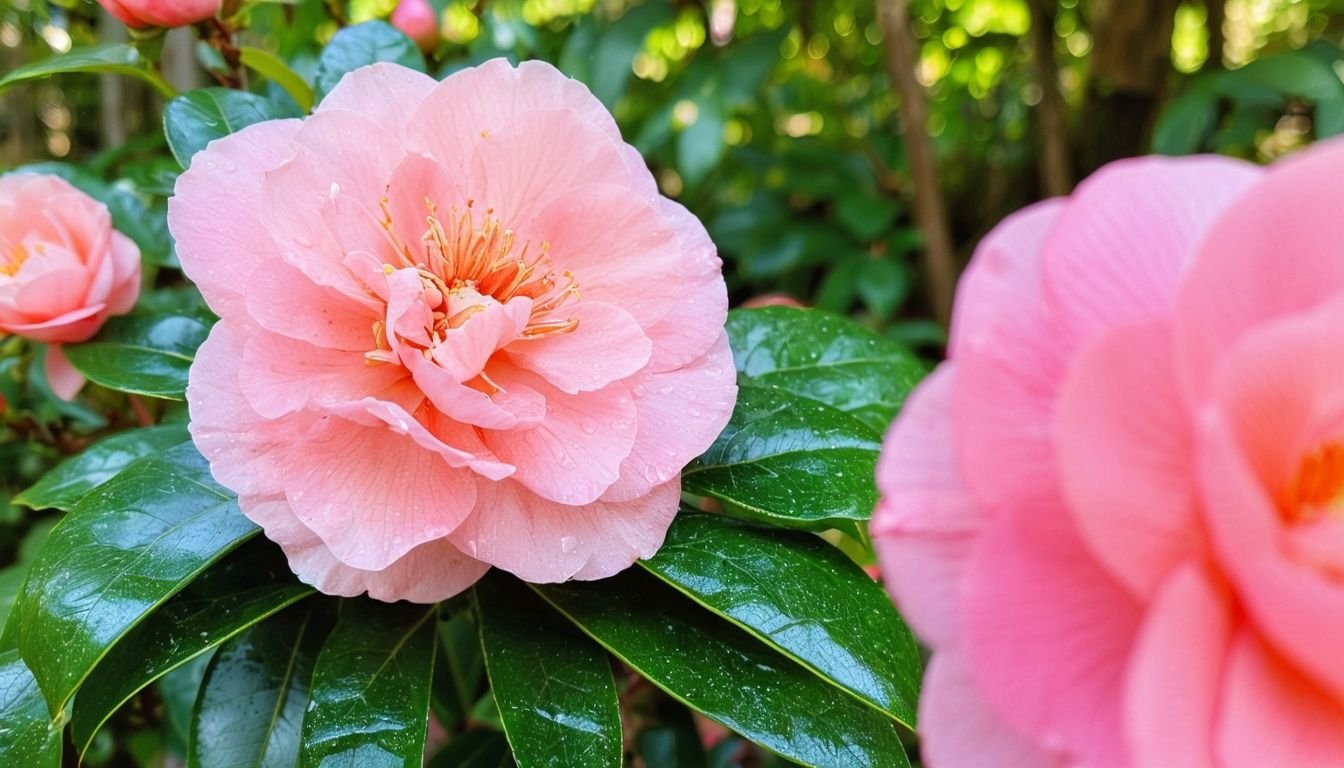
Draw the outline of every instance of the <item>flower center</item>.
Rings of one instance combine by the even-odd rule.
[[[1314,522],[1329,515],[1344,516],[1344,443],[1333,441],[1324,443],[1303,457],[1295,475],[1291,477],[1281,496],[1280,506],[1281,514],[1290,523]]]
[[[549,257],[549,243],[543,241],[535,254],[529,254],[530,242],[517,247],[515,231],[504,226],[489,207],[478,226],[474,213],[474,201],[468,200],[464,211],[453,205],[443,217],[433,201],[426,199],[426,229],[416,249],[405,243],[396,235],[388,197],[379,201],[383,215],[379,225],[401,264],[384,264],[385,271],[407,266],[416,270],[424,286],[424,298],[432,313],[432,326],[427,329],[434,346],[442,342],[449,330],[460,327],[473,315],[487,309],[486,298],[504,304],[518,296],[532,300],[529,320],[521,332],[522,339],[572,332],[578,327],[578,320],[559,311],[571,299],[579,297],[579,288],[571,272],[565,270],[556,275]],[[372,363],[392,361],[383,321],[372,326],[376,349],[365,355]]]
[[[20,244],[15,244],[9,253],[3,255],[3,261],[0,261],[0,275],[4,275],[8,277],[14,277],[22,268],[24,264],[29,258],[29,252]]]

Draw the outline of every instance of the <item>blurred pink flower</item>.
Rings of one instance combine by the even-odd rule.
[[[806,306],[794,297],[785,293],[768,293],[753,297],[742,303],[742,307],[747,308],[756,308],[772,306],[780,306],[800,308]]]
[[[889,589],[934,654],[925,682],[920,721],[929,766],[1335,766],[1344,764],[1344,369],[1344,256],[1339,237],[1339,201],[1344,199],[1344,143],[1332,141],[1264,170],[1226,158],[1136,159],[1107,166],[1066,199],[1041,203],[1005,221],[982,244],[960,286],[948,359],[914,394],[889,434],[877,477],[883,494],[873,527]]]
[[[222,0],[98,0],[99,4],[112,15],[125,24],[134,28],[161,27],[169,28],[193,24],[213,18],[220,12]]]
[[[108,208],[60,178],[48,175],[21,173],[0,177],[0,333],[10,333],[50,345],[45,364],[51,390],[64,399],[73,398],[85,381],[70,365],[61,351],[60,344],[85,341],[96,334],[108,317],[130,311],[140,291],[140,253],[135,243],[113,228]]]
[[[439,43],[441,38],[436,14],[428,0],[400,0],[390,18],[391,24],[412,39],[424,52],[432,51]]]
[[[437,82],[408,68],[382,63],[348,74],[309,119],[259,123],[209,145],[180,178],[168,215],[183,267],[221,319],[195,359],[188,391],[192,434],[219,481],[239,493],[242,510],[284,548],[297,575],[329,593],[434,602],[467,588],[492,564],[534,582],[604,578],[657,551],[679,504],[680,470],[721,432],[736,399],[735,375],[724,329],[728,297],[715,250],[702,225],[681,206],[662,197],[637,151],[622,142],[614,120],[584,86],[543,63],[495,60]]]

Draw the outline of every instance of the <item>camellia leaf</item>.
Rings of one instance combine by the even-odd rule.
[[[34,563],[15,607],[17,644],[42,689],[52,713],[58,713],[91,671],[118,640],[209,566],[259,530],[239,510],[234,496],[213,482],[206,462],[189,443],[139,460],[81,500],[55,528]]]
[[[600,582],[533,586],[544,599],[637,672],[675,698],[760,745],[794,761],[811,766],[845,766],[851,768],[909,766],[893,721],[737,628],[706,611],[647,574],[632,570]]]
[[[313,89],[281,58],[270,51],[243,45],[240,49],[240,59],[243,64],[268,78],[282,88],[293,99],[302,112],[306,113],[311,110],[314,99]]]
[[[438,633],[439,651],[434,670],[435,677],[431,702],[436,715],[445,729],[452,730],[470,716],[473,705],[477,700],[485,675],[484,661],[478,632],[470,611],[464,610],[440,622]]]
[[[521,768],[621,768],[623,756],[621,724],[615,684],[606,652],[580,633],[521,584],[501,574],[493,574],[477,584],[474,590],[480,617],[480,638],[495,702],[515,759]]]
[[[343,601],[338,623],[321,650],[313,676],[308,709],[303,725],[301,767],[351,766],[361,768],[421,768],[428,721],[430,691],[436,644],[437,605],[385,604],[363,599]]]
[[[730,311],[727,328],[739,375],[750,384],[772,387],[815,400],[859,418],[880,433],[884,432],[915,385],[927,374],[927,366],[902,345],[838,315],[815,310],[778,307]]]
[[[883,589],[843,553],[816,536],[806,533],[755,528],[718,516],[683,512],[676,518],[660,551],[639,564],[700,604],[726,618],[879,710],[914,728],[922,663],[918,646]]]
[[[221,646],[206,673],[192,719],[188,768],[290,768],[298,763],[302,727],[314,665],[330,625],[325,605],[312,600],[256,625]]]
[[[727,426],[707,451],[683,471],[684,490],[728,502],[727,511],[782,526],[814,528],[833,527],[841,521],[870,519],[877,498],[873,482],[881,435],[859,419],[815,400],[799,397],[781,389],[740,382],[737,405]]]
[[[278,548],[262,538],[237,550],[217,566],[204,574],[128,633],[111,649],[82,685],[73,711],[72,738],[81,755],[86,752],[100,726],[138,691],[171,670],[314,592],[310,586],[295,583],[282,560],[277,561]]]
[[[112,43],[72,49],[66,53],[58,54],[16,68],[0,79],[0,91],[17,83],[64,73],[95,72],[120,74],[140,78],[151,85],[167,98],[175,97],[175,91],[141,56],[133,46],[121,43]]]
[[[113,477],[135,460],[182,443],[190,439],[184,424],[171,424],[126,431],[98,441],[79,453],[65,460],[49,471],[34,485],[17,495],[13,501],[34,509],[56,509],[67,511],[85,494]]]
[[[14,562],[0,570],[0,628],[6,627],[12,608],[22,588],[33,560],[46,541],[57,519],[49,518],[33,524],[25,535]],[[6,633],[7,638],[12,636]]]
[[[384,21],[369,21],[342,29],[335,34],[320,55],[315,76],[315,93],[319,100],[332,90],[345,74],[355,69],[378,62],[393,62],[424,72],[425,60],[415,43],[410,38]]]
[[[63,721],[57,720],[54,725],[35,679],[16,649],[0,652],[0,761],[0,765],[28,768],[57,768],[61,765]]]
[[[290,109],[268,98],[249,92],[217,87],[193,90],[174,99],[164,109],[163,119],[165,135],[173,155],[184,168],[189,166],[193,156],[212,141],[236,132],[249,125],[268,120],[296,116]]]
[[[182,400],[185,395],[189,369],[197,349],[207,336],[213,321],[203,314],[133,314],[111,318],[96,337],[87,342],[65,346],[64,350],[72,365],[93,382],[115,390],[161,398]]]
[[[197,656],[167,673],[156,682],[155,687],[163,706],[165,747],[176,755],[187,755],[193,710],[207,669],[215,653],[211,650]]]

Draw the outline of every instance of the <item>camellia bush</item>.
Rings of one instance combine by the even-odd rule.
[[[192,766],[565,766],[789,764],[824,766],[905,766],[923,666],[918,646],[872,572],[865,524],[878,498],[873,479],[882,433],[927,367],[901,345],[835,314],[785,307],[729,310],[721,263],[702,223],[667,196],[591,88],[543,62],[496,59],[429,75],[423,9],[406,2],[391,19],[341,27],[308,64],[241,43],[258,4],[104,2],[132,31],[132,42],[76,48],[5,72],[1,86],[29,83],[55,74],[112,73],[145,81],[164,94],[163,150],[148,161],[149,179],[112,179],[93,167],[47,163],[0,176],[0,322],[6,402],[81,426],[44,450],[61,455],[12,499],[41,516],[5,571],[0,660],[0,764],[19,767],[178,760]],[[176,93],[158,71],[163,27],[190,25],[218,58],[221,85]]]

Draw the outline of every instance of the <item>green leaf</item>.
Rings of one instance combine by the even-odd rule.
[[[348,766],[362,768],[419,768],[422,764],[426,734],[438,612],[438,605],[384,604],[369,600],[349,600],[342,602],[340,620],[319,655],[313,677],[307,714],[303,724],[302,767]]]
[[[861,420],[817,401],[796,396],[780,389],[740,382],[737,404],[728,425],[705,454],[690,465],[682,475],[686,492],[717,498],[731,505],[727,511],[782,526],[813,528],[833,527],[838,521],[869,519],[877,499],[873,481],[881,435]]]
[[[114,73],[140,78],[151,85],[167,98],[175,97],[175,91],[141,56],[132,45],[115,43],[78,48],[18,67],[0,79],[0,91],[16,83],[67,73],[88,72]]]
[[[301,732],[314,665],[330,625],[323,606],[309,602],[256,625],[221,646],[206,673],[192,719],[188,768],[290,768],[299,762]]]
[[[855,768],[909,766],[895,726],[889,719],[748,635],[640,571],[628,571],[601,582],[533,586],[540,595],[633,669],[678,700],[766,748],[805,765]]]
[[[314,94],[312,87],[281,58],[272,52],[249,46],[241,46],[240,51],[240,59],[243,64],[268,78],[282,88],[295,102],[303,113],[309,112],[313,106]]]
[[[213,482],[206,462],[189,443],[137,461],[110,481],[83,498],[55,528],[35,561],[16,606],[18,646],[41,686],[53,714],[59,712],[91,671],[118,640],[209,566],[259,530],[239,512],[234,496]]]
[[[131,697],[161,676],[314,592],[310,586],[294,583],[277,547],[262,538],[237,550],[222,563],[204,574],[128,633],[106,655],[80,688],[72,722],[72,740],[82,755],[87,751],[98,729]]]
[[[6,627],[13,607],[22,589],[33,559],[45,543],[53,526],[58,522],[58,518],[49,518],[35,523],[30,527],[21,544],[15,561],[0,571],[0,628]]]
[[[754,528],[717,516],[684,512],[676,518],[659,553],[639,564],[714,613],[726,618],[838,686],[908,726],[914,728],[922,663],[918,646],[883,589],[842,552],[812,534]]]
[[[664,700],[657,703],[655,714],[657,718],[656,723],[641,730],[636,737],[637,751],[647,768],[706,768],[707,758],[700,734],[696,727],[690,711],[679,703],[671,700]]]
[[[706,178],[720,162],[726,148],[723,138],[726,117],[721,101],[715,93],[697,101],[697,119],[682,131],[677,137],[677,167],[687,186],[694,187]]]
[[[739,375],[749,383],[772,387],[821,402],[859,418],[882,434],[904,403],[906,396],[927,373],[929,367],[902,345],[841,316],[815,310],[780,307],[753,308],[730,311],[727,328]]]
[[[164,109],[163,119],[165,135],[173,155],[184,168],[189,166],[193,156],[213,140],[232,134],[250,125],[268,120],[297,116],[284,106],[263,96],[247,92],[217,87],[193,90],[172,100]]]
[[[428,768],[507,768],[514,765],[505,736],[497,731],[481,730],[472,730],[461,734],[435,755],[428,763]]]
[[[518,582],[498,573],[479,582],[474,589],[480,617],[480,637],[493,694],[514,756],[521,768],[621,768],[623,756],[620,712],[610,663],[601,648],[577,631]]]
[[[1152,151],[1159,154],[1176,156],[1192,154],[1200,151],[1216,125],[1219,110],[1218,96],[1210,87],[1196,86],[1180,96],[1171,100],[1162,111],[1155,124],[1152,141]]]
[[[411,39],[384,21],[370,21],[341,29],[335,34],[319,56],[315,79],[315,94],[319,100],[332,90],[346,73],[358,68],[378,62],[394,62],[423,72],[425,68],[424,57]]]
[[[63,722],[58,720],[53,726],[45,702],[34,678],[16,649],[0,652],[0,761],[0,765],[28,768],[59,768],[61,764]]]
[[[206,671],[214,656],[214,651],[207,651],[164,675],[156,683],[155,688],[164,707],[164,735],[165,745],[173,756],[186,756],[191,726],[192,714]]]
[[[85,494],[113,477],[135,460],[190,440],[185,425],[173,424],[126,431],[97,441],[80,453],[68,458],[49,471],[34,485],[17,495],[13,501],[33,509],[58,509],[67,512]]]
[[[184,399],[189,369],[196,350],[208,335],[213,320],[198,314],[158,314],[134,313],[110,319],[98,335],[88,342],[65,346],[64,350],[72,365],[93,382],[112,389],[130,393],[169,399]]]

